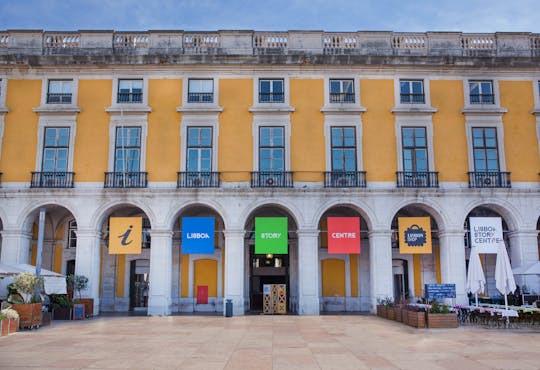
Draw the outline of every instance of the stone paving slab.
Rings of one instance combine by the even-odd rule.
[[[0,339],[0,369],[243,369],[389,369],[465,370],[474,369],[540,369],[540,331],[492,329],[465,327],[454,329],[415,329],[399,323],[372,316],[260,316],[226,318],[213,316],[129,317],[98,317],[90,320],[54,322],[49,326],[30,331],[23,331]]]

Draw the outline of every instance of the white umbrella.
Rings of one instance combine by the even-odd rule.
[[[476,248],[472,248],[470,257],[469,262],[467,280],[466,287],[466,291],[475,294],[475,303],[478,307],[478,293],[483,292],[485,287],[486,281],[480,259],[478,252]]]
[[[505,302],[505,309],[508,310],[507,294],[514,292],[516,288],[516,286],[511,266],[505,246],[501,243],[498,248],[496,261],[495,274],[496,286],[499,291],[504,294]]]

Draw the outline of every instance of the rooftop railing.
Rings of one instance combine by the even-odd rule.
[[[150,55],[159,54],[182,55],[205,54],[240,55],[280,54],[291,55],[380,55],[384,56],[397,55],[486,57],[508,56],[525,57],[540,57],[540,34],[526,33],[509,33],[473,34],[454,32],[437,32],[415,33],[365,31],[345,33],[314,31],[263,32],[253,31],[221,31],[199,32],[169,31],[118,32],[112,31],[76,31],[68,32],[17,30],[0,31],[0,55],[12,54],[23,55],[84,55],[137,54]]]

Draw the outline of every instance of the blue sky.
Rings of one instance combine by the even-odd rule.
[[[313,30],[338,31],[378,30],[410,32],[437,31],[490,32],[514,32],[519,31],[540,32],[540,0],[400,0],[273,0],[259,1],[237,0],[165,0],[159,1],[139,0],[0,0],[0,29],[29,29],[62,30],[97,29],[132,30],[170,29],[177,30],[197,30],[242,29],[263,31],[308,29]]]

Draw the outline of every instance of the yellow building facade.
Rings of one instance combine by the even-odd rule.
[[[265,284],[287,284],[287,312],[313,315],[325,311],[372,311],[379,299],[410,300],[422,298],[425,284],[456,284],[456,302],[466,303],[466,264],[470,254],[469,218],[474,217],[499,217],[513,268],[538,260],[540,141],[540,36],[532,34],[492,34],[359,32],[355,33],[222,31],[205,33],[80,31],[76,32],[0,31],[0,102],[1,238],[0,263],[36,263],[39,210],[46,211],[42,257],[43,267],[65,274],[78,273],[91,279],[85,295],[94,299],[94,312],[141,310],[151,315],[167,315],[175,312],[222,311],[230,298],[236,314],[261,311]],[[110,217],[143,217],[141,254],[109,254]],[[432,251],[428,254],[399,253],[398,218],[427,217],[431,228]],[[327,219],[335,217],[359,218],[359,252],[344,254],[330,252]],[[257,253],[255,218],[287,218],[286,253]],[[211,217],[213,252],[186,253],[187,220]],[[485,294],[495,295],[494,255],[481,256],[488,282]],[[538,276],[519,279],[518,283],[540,292]]]

